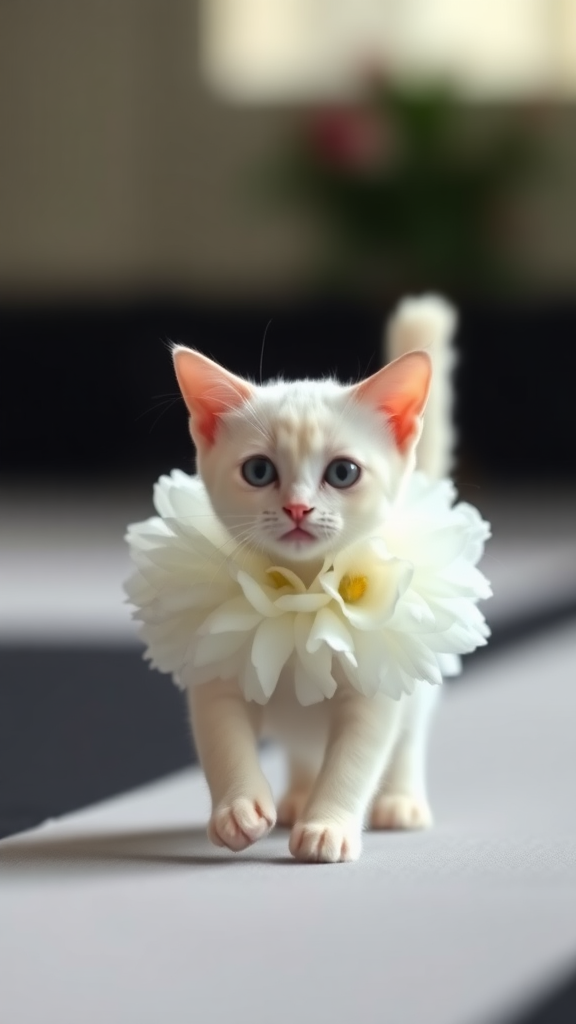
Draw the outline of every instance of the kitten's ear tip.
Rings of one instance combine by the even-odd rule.
[[[172,365],[180,388],[183,394],[190,388],[190,378],[194,371],[197,353],[183,345],[175,343],[171,347]]]
[[[424,349],[416,349],[399,357],[398,361],[403,360],[411,360],[415,364],[419,363],[422,368],[427,368],[431,373],[432,367],[432,359],[428,351]]]
[[[426,404],[429,393],[432,376],[432,361],[429,354],[423,350],[414,350],[400,356],[365,381],[356,386],[356,392],[360,398],[385,414],[399,449],[404,452],[416,437],[419,429],[418,423]]]
[[[179,343],[172,343],[170,350],[173,362],[175,365],[180,362],[184,361],[190,357],[196,358],[201,355],[197,351]]]
[[[414,354],[419,358],[422,372],[426,377],[429,386],[433,373],[433,360],[431,355],[428,351],[419,349]]]
[[[184,362],[186,361],[186,354],[191,351],[184,346],[177,343],[171,344],[170,352],[172,359],[172,365],[178,379],[180,379],[180,375],[179,370],[181,370]]]
[[[206,442],[211,445],[214,441],[220,418],[250,398],[253,389],[249,383],[231,373],[206,356],[199,352],[181,345],[175,345],[172,350],[174,369],[180,390],[191,416],[191,432],[197,447]]]
[[[428,351],[421,349],[416,349],[400,356],[384,368],[390,377],[407,377],[418,388],[422,388],[427,392],[432,378],[433,370],[433,361]]]

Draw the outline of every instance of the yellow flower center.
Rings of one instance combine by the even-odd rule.
[[[367,588],[369,579],[365,576],[352,576],[345,574],[341,579],[338,591],[343,600],[347,603],[355,603],[361,599]]]
[[[285,586],[293,586],[290,582],[283,574],[283,573],[277,570],[268,571],[272,584],[276,589],[280,589]]]

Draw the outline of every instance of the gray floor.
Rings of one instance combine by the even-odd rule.
[[[203,781],[195,769],[0,844],[0,906],[1,1019],[10,1024],[101,1024],[145,1024],[250,1020],[255,1024],[301,1020],[454,1024],[495,1020],[529,1001],[576,957],[576,803],[574,799],[576,695],[576,623],[472,668],[467,683],[448,692],[435,731],[430,778],[438,825],[426,835],[368,834],[363,859],[354,865],[300,866],[288,860],[286,834],[278,831],[251,851],[236,857],[210,847],[203,835],[208,802]],[[266,754],[266,767],[277,790],[281,782],[281,766],[275,753]]]
[[[415,835],[367,835],[363,860],[353,865],[299,866],[288,858],[287,835],[279,831],[238,858],[210,847],[203,832],[208,806],[204,781],[193,769],[0,843],[0,1019],[3,1024],[145,1024],[249,1020],[255,1024],[291,1021],[457,1024],[506,1020],[576,961],[576,685],[576,626],[576,621],[470,663],[463,681],[446,691],[431,752],[431,790],[438,823],[432,832]],[[149,514],[147,500],[86,498],[62,505],[61,495],[44,496],[41,505],[15,493],[2,510],[11,537],[4,550],[0,627],[1,640],[124,643],[132,636],[129,620],[117,597],[126,566],[120,536],[125,520]],[[486,610],[495,626],[576,597],[574,493],[517,492],[473,497],[496,526],[484,565],[497,594]],[[264,761],[276,791],[282,787],[282,765],[276,752],[268,751]]]

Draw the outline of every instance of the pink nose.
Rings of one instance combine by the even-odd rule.
[[[313,509],[302,504],[295,503],[291,503],[283,507],[283,509],[292,519],[297,524],[301,522],[307,514],[313,511]]]

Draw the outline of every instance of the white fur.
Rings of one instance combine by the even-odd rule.
[[[391,438],[384,419],[350,399],[346,389],[332,380],[276,382],[258,389],[251,400],[224,418],[216,445],[198,453],[199,470],[216,513],[232,535],[265,551],[284,565],[308,563],[315,570],[327,551],[342,548],[373,529],[383,520],[396,497],[412,460],[401,456]],[[279,489],[253,488],[242,479],[240,465],[252,454],[266,455],[272,459],[280,475]],[[361,467],[362,476],[353,488],[340,491],[321,485],[322,474],[329,462],[340,456],[346,456]],[[288,546],[281,539],[292,524],[284,508],[291,502],[303,504],[314,509],[306,518],[306,528],[315,532],[316,542]]]
[[[414,694],[396,701],[384,696],[366,699],[341,680],[333,699],[305,708],[296,701],[291,680],[281,677],[272,699],[263,707],[245,701],[235,682],[216,681],[190,690],[189,699],[196,744],[211,793],[213,809],[208,831],[213,842],[240,851],[266,834],[276,821],[291,828],[290,850],[299,860],[332,862],[356,859],[360,854],[362,828],[418,828],[431,824],[425,777],[425,756],[429,723],[439,688],[420,683]],[[213,445],[196,438],[199,470],[216,514],[240,544],[256,545],[287,568],[293,563],[301,577],[314,576],[324,555],[369,533],[384,518],[414,466],[418,430],[408,450],[400,454],[384,417],[333,380],[276,382],[253,390],[250,398],[225,414]],[[428,348],[440,371],[432,389],[419,448],[421,466],[432,474],[443,474],[452,442],[447,379],[455,314],[443,300],[427,297],[402,303],[388,330],[393,356],[419,347]],[[277,810],[257,757],[257,739],[261,734],[278,738],[287,750],[290,777],[288,789]],[[281,477],[277,488],[253,488],[241,478],[241,462],[255,454],[271,457]],[[358,485],[342,492],[322,484],[323,469],[335,457],[347,457],[363,469]],[[306,523],[315,540],[288,544],[282,539],[292,521],[284,509],[292,501],[311,507]]]

